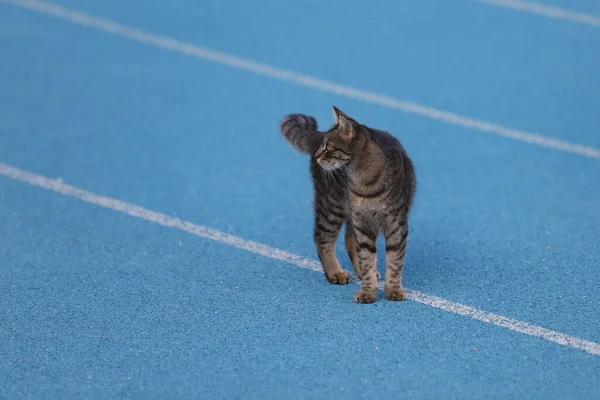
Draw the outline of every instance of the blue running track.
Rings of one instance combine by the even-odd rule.
[[[600,150],[600,26],[467,0],[360,1],[194,0],[146,1],[0,0],[0,399],[523,399],[600,399]],[[312,240],[312,194],[307,157],[294,152],[277,132],[280,119],[291,111],[314,115],[323,129],[331,125],[333,104],[367,125],[390,131],[402,141],[416,165],[418,184],[403,282],[410,289],[447,301],[445,310],[416,300],[356,305],[351,298],[358,285],[330,286],[321,274],[278,259],[120,212],[17,179],[8,170],[39,174],[41,181],[85,190],[313,260],[316,254]],[[460,117],[543,136],[543,144],[512,138],[469,124]],[[547,0],[544,4],[599,16],[600,7],[596,1]],[[367,97],[368,92],[433,108],[420,114]],[[323,80],[364,91],[352,96],[323,86]],[[487,322],[460,311],[468,306],[496,316]],[[319,79],[312,83],[278,75],[281,69]],[[340,241],[339,257],[345,269],[352,269]],[[435,109],[459,115],[459,120],[435,114]],[[238,59],[211,58],[206,49]],[[534,331],[523,332],[519,324],[529,324]],[[377,265],[384,272],[383,255]]]

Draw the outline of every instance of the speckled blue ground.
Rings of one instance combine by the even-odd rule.
[[[279,119],[291,111],[315,115],[322,127],[331,125],[333,104],[363,122],[390,131],[402,140],[415,162],[419,182],[404,279],[410,288],[595,342],[600,342],[600,161],[543,148],[297,86],[247,72],[147,46],[0,2],[0,161],[83,188],[315,259],[312,241],[311,193],[306,157],[293,152],[277,132]],[[77,398],[241,398],[245,399],[384,398],[485,398],[596,399],[600,397],[600,357],[413,302],[358,306],[351,301],[356,286],[332,287],[319,274],[97,207],[0,176],[0,398],[54,399]],[[295,71],[564,140],[600,148],[600,29],[462,0],[359,2],[182,0],[134,2],[60,0],[60,4],[138,28]],[[546,3],[600,14],[593,1],[552,0]]]

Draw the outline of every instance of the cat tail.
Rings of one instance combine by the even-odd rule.
[[[312,117],[300,114],[290,114],[283,119],[280,125],[280,131],[285,138],[294,148],[303,153],[310,154],[314,154],[318,149],[322,140],[322,134],[317,129],[317,121]]]

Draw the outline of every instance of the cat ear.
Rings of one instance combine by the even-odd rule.
[[[347,118],[347,115],[337,108],[338,107],[333,106],[333,110],[334,122],[335,124],[339,124],[339,117],[342,116],[346,116]]]
[[[347,137],[350,141],[356,134],[356,124],[354,120],[337,108],[337,107],[333,106],[333,112],[334,116],[335,124],[340,126]]]

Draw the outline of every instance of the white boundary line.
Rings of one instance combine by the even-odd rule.
[[[119,212],[167,227],[173,228],[270,258],[283,261],[312,271],[323,272],[319,262],[259,243],[251,241],[213,229],[176,218],[116,199],[95,194],[64,183],[60,180],[50,178],[29,172],[4,164],[0,162],[0,175],[68,196],[76,198],[82,201]],[[499,315],[417,291],[408,289],[409,299],[427,305],[449,312],[465,316],[514,331],[519,332],[567,347],[582,350],[593,355],[600,356],[600,344]]]
[[[515,0],[473,0],[473,1],[506,8],[556,19],[559,19],[593,26],[600,27],[600,16],[579,12],[572,11],[560,8],[527,1]]]
[[[110,20],[89,15],[81,12],[38,0],[0,0],[2,2],[11,4],[87,27],[95,29],[159,48],[248,71],[275,79],[294,83],[298,85],[377,105],[468,128],[540,146],[595,159],[600,159],[600,150],[595,148],[560,140],[534,133],[526,132],[463,116],[447,111],[441,110],[379,94],[358,89],[287,70],[194,45],[122,25]]]

